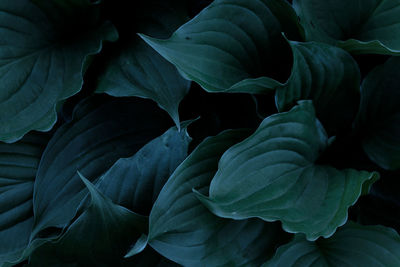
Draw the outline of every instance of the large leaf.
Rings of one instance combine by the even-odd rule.
[[[33,132],[26,135],[23,139],[16,143],[10,144],[0,143],[0,267],[6,262],[17,262],[22,255],[29,242],[30,234],[33,224],[33,209],[32,202],[34,181],[41,156],[49,138],[48,134]]]
[[[279,243],[278,239],[284,237],[278,224],[266,223],[256,219],[237,221],[216,217],[205,208],[192,192],[192,188],[196,188],[202,192],[207,191],[210,182],[218,167],[218,161],[224,151],[247,136],[249,131],[239,130],[222,132],[217,136],[208,138],[199,145],[192,153],[174,172],[162,190],[150,214],[150,223],[148,240],[151,246],[167,258],[185,266],[256,266],[269,257],[274,251],[274,247]]]
[[[158,37],[167,37],[179,26],[185,22],[186,18],[184,11],[180,8],[181,2],[177,1],[147,1],[147,5],[138,7],[133,15],[129,13],[129,17],[124,20],[125,24],[132,25],[129,33],[127,29],[122,31],[120,41],[114,47],[114,52],[104,74],[100,77],[96,92],[104,92],[114,96],[138,96],[152,99],[158,103],[160,107],[166,110],[173,119],[178,127],[180,126],[178,110],[179,104],[188,91],[190,86],[190,82],[182,78],[174,66],[162,57],[135,34],[138,31]],[[124,3],[112,3],[120,7],[117,11],[125,7]]]
[[[279,248],[273,259],[263,265],[263,267],[298,267],[319,266],[323,267],[338,266],[400,266],[400,236],[392,229],[381,226],[363,226],[350,222],[340,229],[329,239],[320,239],[315,242],[307,241],[303,236],[299,235],[290,243]]]
[[[148,143],[133,156],[129,158],[119,159],[99,180],[96,186],[115,203],[125,207],[137,213],[145,215],[149,215],[152,207],[166,181],[179,164],[186,158],[189,144],[191,140],[187,133],[185,125],[182,130],[178,131],[176,126],[170,129],[162,135]]]
[[[361,134],[363,147],[369,158],[383,168],[388,169],[396,169],[400,168],[400,108],[399,104],[400,98],[400,83],[398,79],[400,72],[400,58],[394,57],[387,61],[384,65],[378,66],[369,73],[363,82],[361,92],[361,103],[357,123],[358,132]]]
[[[14,1],[0,0],[0,7],[0,140],[8,142],[16,141],[31,130],[48,131],[56,121],[56,114],[55,107],[58,102],[75,94],[81,89],[83,81],[83,73],[88,63],[88,56],[98,53],[101,49],[103,40],[116,40],[117,32],[111,24],[107,23],[101,26],[85,27],[83,21],[74,18],[74,23],[70,24],[70,17],[58,17],[59,21],[63,21],[63,25],[54,22],[42,11],[28,0],[20,0]],[[97,9],[96,5],[85,1],[89,9]],[[70,2],[65,2],[64,9],[71,9]]]
[[[400,53],[400,36],[396,33],[400,31],[400,17],[398,16],[400,8],[400,0],[328,0],[324,1],[312,0],[294,0],[293,3],[295,9],[300,17],[301,23],[305,29],[306,40],[311,40],[325,42],[338,45],[350,52],[357,54],[362,53],[392,54],[397,55]]]
[[[82,213],[68,228],[66,232],[57,240],[45,244],[36,251],[31,258],[31,264],[39,266],[53,266],[62,263],[77,264],[80,266],[119,266],[119,263],[123,261],[123,257],[132,242],[136,240],[147,228],[147,217],[136,214],[121,206],[115,204],[108,198],[98,191],[98,189],[81,175],[81,179],[89,190],[90,202],[89,207],[81,206]]]
[[[193,19],[179,28],[168,40],[157,39],[141,35],[142,38],[164,57],[171,62],[189,79],[199,83],[206,91],[217,92],[224,91],[262,93],[280,84],[278,81],[287,81],[291,59],[290,49],[281,34],[282,30],[289,33],[289,37],[297,38],[297,18],[291,7],[285,0],[250,0],[246,1],[234,0],[216,0]]]
[[[50,141],[44,153],[38,171],[34,191],[35,226],[33,232],[33,236],[47,227],[64,227],[73,217],[80,202],[84,195],[84,186],[76,174],[78,170],[92,181],[97,178],[113,165],[118,158],[131,156],[146,143],[166,130],[168,123],[168,117],[151,102],[147,100],[132,98],[117,99],[104,96],[97,96],[85,100],[75,110],[73,120],[59,128]]]
[[[294,61],[291,75],[287,83],[276,91],[276,103],[279,111],[286,111],[295,105],[298,100],[308,99],[312,99],[315,106],[317,116],[321,121],[329,133],[335,134],[339,131],[345,128],[350,128],[358,109],[360,95],[359,91],[360,83],[360,72],[356,62],[347,52],[339,48],[326,44],[313,42],[305,43],[295,42],[291,41],[290,43],[294,57]]]
[[[218,171],[210,184],[209,197],[198,195],[207,207],[218,216],[235,219],[242,219],[254,217],[261,218],[266,221],[272,221],[281,220],[284,230],[294,233],[300,232],[306,234],[308,240],[314,240],[321,236],[327,237],[332,235],[338,227],[344,224],[347,219],[347,209],[354,204],[362,192],[368,192],[370,184],[378,178],[378,174],[350,169],[338,170],[328,165],[320,165],[316,162],[320,154],[326,147],[328,143],[328,139],[324,130],[316,118],[314,109],[311,101],[299,101],[299,105],[287,112],[273,115],[264,120],[254,134],[225,152],[220,161]]]

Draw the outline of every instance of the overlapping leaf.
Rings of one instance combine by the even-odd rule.
[[[400,52],[400,38],[398,34],[393,34],[400,31],[400,19],[399,15],[400,7],[400,0],[329,0],[325,1],[311,0],[294,0],[293,4],[296,11],[300,17],[301,23],[305,29],[306,40],[318,41],[336,44],[352,53],[364,53],[391,54],[398,55]]]
[[[186,18],[181,1],[147,1],[147,5],[141,6],[132,14],[126,14],[127,17],[120,19],[126,24],[132,25],[130,31],[126,29],[122,31],[119,43],[115,46],[115,50],[104,74],[100,77],[97,92],[105,92],[114,96],[137,96],[149,98],[157,102],[159,106],[167,111],[173,119],[179,128],[179,120],[178,107],[180,102],[189,90],[190,82],[182,78],[174,66],[162,57],[153,49],[137,36],[136,32],[138,31],[158,37],[168,37],[179,26],[185,22]],[[120,5],[119,11],[127,4],[117,2],[113,5]]]
[[[377,67],[369,73],[363,82],[361,93],[361,103],[357,123],[359,132],[362,138],[363,147],[369,158],[382,167],[386,169],[396,169],[400,168],[400,109],[399,105],[400,97],[400,83],[398,79],[400,72],[400,59],[396,57],[390,59],[383,65]]]
[[[17,262],[23,253],[29,242],[30,234],[33,223],[33,207],[32,202],[34,181],[41,156],[49,138],[47,134],[32,132],[27,135],[17,143],[9,144],[0,143],[0,267],[6,262]]]
[[[0,140],[8,142],[16,141],[31,130],[47,131],[56,123],[56,113],[55,108],[58,101],[65,99],[78,92],[81,88],[83,82],[82,75],[88,63],[88,56],[98,53],[101,49],[103,40],[114,40],[118,37],[116,31],[112,25],[108,23],[87,28],[80,24],[86,24],[75,17],[75,24],[70,23],[70,17],[58,17],[59,21],[63,21],[63,25],[54,23],[45,13],[28,0],[9,1],[1,0],[0,7]],[[73,9],[68,12],[75,12],[71,2],[65,2],[62,8]],[[84,1],[88,10],[96,8],[95,4]]]
[[[303,43],[290,41],[294,59],[291,76],[285,85],[279,88],[276,92],[276,102],[279,111],[286,111],[295,105],[298,100],[312,99],[315,106],[317,116],[330,134],[335,134],[339,131],[345,128],[350,128],[356,114],[358,108],[360,96],[359,90],[360,84],[360,72],[356,62],[347,52],[339,48],[326,44],[314,42]]]
[[[143,39],[165,58],[174,64],[187,78],[200,84],[205,90],[213,92],[222,92],[220,91],[262,93],[280,84],[278,81],[286,81],[289,75],[288,67],[291,61],[290,49],[281,34],[282,31],[288,32],[289,37],[298,38],[297,18],[291,7],[286,1],[276,0],[251,0],[247,1],[233,0],[216,0],[192,20],[182,26],[167,40],[157,39],[141,35]]]
[[[85,100],[77,108],[74,113],[74,119],[58,129],[46,148],[39,167],[35,183],[34,200],[35,224],[33,235],[48,227],[65,227],[73,217],[80,202],[84,195],[84,187],[76,173],[78,169],[84,175],[92,180],[97,178],[110,167],[120,158],[131,156],[146,143],[161,134],[168,127],[168,117],[154,105],[147,100],[132,98],[117,99],[104,96],[97,96]]]
[[[150,245],[167,258],[185,266],[251,266],[259,264],[274,252],[274,248],[279,242],[279,238],[284,241],[285,235],[281,236],[282,232],[278,224],[267,223],[254,219],[239,221],[218,218],[208,211],[200,202],[192,192],[192,188],[196,188],[202,192],[207,191],[211,179],[217,170],[218,166],[218,160],[224,151],[247,136],[249,131],[237,130],[223,132],[217,136],[208,138],[200,144],[184,162],[174,172],[162,190],[150,214],[150,225],[148,238]]]
[[[347,219],[347,209],[354,204],[362,192],[368,192],[370,184],[378,178],[378,174],[350,169],[338,170],[332,167],[315,163],[320,154],[326,147],[328,143],[328,139],[324,130],[316,118],[314,109],[311,101],[300,101],[298,105],[288,112],[272,115],[264,120],[254,134],[225,152],[219,163],[219,168],[210,185],[209,197],[198,194],[203,203],[218,216],[236,219],[244,219],[254,217],[261,218],[266,221],[281,221],[284,229],[289,232],[298,232],[306,234],[308,240],[314,240],[321,236],[327,237],[332,235],[338,227],[344,224]]]
[[[101,177],[96,185],[98,189],[110,198],[115,203],[125,207],[137,213],[145,215],[149,215],[152,207],[166,181],[178,165],[186,158],[189,144],[191,140],[187,133],[185,124],[183,128],[180,132],[174,127],[170,129],[162,135],[148,143],[133,156],[129,158],[120,159]]]
[[[279,248],[273,259],[265,263],[262,267],[292,267],[296,266],[300,267],[317,266],[325,267],[334,266],[400,266],[400,236],[392,229],[381,226],[363,226],[350,222],[341,228],[329,239],[320,239],[315,242],[308,241],[301,235],[296,236],[290,243]]]

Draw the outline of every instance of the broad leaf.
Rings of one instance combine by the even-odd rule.
[[[293,5],[300,18],[300,21],[305,30],[306,40],[319,41],[337,45],[352,53],[359,54],[389,54],[398,55],[400,52],[400,36],[395,33],[400,31],[400,19],[399,15],[400,5],[400,0],[328,0],[324,1],[312,0],[294,0]]]
[[[207,191],[210,182],[218,167],[218,161],[223,152],[231,146],[248,136],[248,131],[240,130],[222,132],[217,136],[208,138],[200,144],[184,162],[177,168],[163,188],[150,214],[149,244],[161,254],[173,261],[186,266],[256,266],[273,254],[274,248],[284,236],[278,224],[266,223],[256,219],[237,221],[216,217],[205,208],[192,192],[192,188],[196,188],[202,192]]]
[[[111,59],[107,66],[105,72],[99,79],[99,83],[96,92],[104,92],[114,96],[137,96],[151,99],[157,102],[161,108],[165,109],[173,119],[177,126],[180,127],[178,110],[179,104],[190,88],[190,82],[182,78],[174,66],[163,58],[153,49],[144,42],[136,33],[138,31],[158,37],[167,37],[179,26],[185,22],[186,17],[179,5],[180,2],[174,1],[148,1],[148,5],[138,7],[133,15],[129,13],[129,17],[123,20],[125,24],[132,25],[129,33],[127,29],[122,30],[120,41],[114,47],[115,52],[111,54]],[[113,4],[118,5],[120,9],[124,8],[124,4],[118,2]]]
[[[316,162],[320,154],[326,147],[328,143],[328,139],[324,130],[316,118],[314,109],[311,101],[299,101],[299,105],[287,112],[273,115],[264,120],[254,134],[225,152],[220,161],[218,171],[210,184],[209,197],[198,194],[203,203],[214,213],[219,216],[238,220],[255,217],[261,218],[266,221],[275,221],[280,220],[284,229],[289,232],[306,234],[308,240],[314,240],[321,236],[328,237],[332,235],[338,227],[344,224],[347,219],[347,209],[354,204],[362,192],[368,192],[370,185],[378,178],[378,174],[350,169],[338,170],[328,165],[320,165]]]
[[[104,96],[97,96],[84,100],[75,110],[73,120],[59,128],[50,141],[43,155],[38,171],[35,183],[34,198],[35,225],[32,236],[34,236],[40,231],[48,227],[65,227],[73,217],[80,202],[84,196],[84,186],[77,175],[77,170],[93,181],[113,165],[118,158],[131,156],[136,152],[146,143],[161,134],[168,126],[168,117],[152,103],[147,100],[132,98],[117,99]]]
[[[89,190],[90,203],[87,207],[81,206],[82,214],[69,226],[67,230],[58,240],[47,243],[39,248],[34,254],[31,259],[32,264],[44,265],[46,260],[49,267],[59,262],[78,264],[80,266],[118,266],[123,261],[123,257],[132,242],[138,238],[143,231],[146,231],[147,225],[147,217],[136,214],[121,206],[115,204],[108,198],[98,191],[98,189],[85,178],[81,175],[81,179]]]
[[[206,90],[212,92],[219,92],[223,91],[261,93],[275,87],[287,79],[291,60],[290,50],[281,33],[283,30],[296,39],[298,35],[298,27],[296,15],[289,4],[282,0],[250,0],[246,1],[234,0],[216,0],[193,19],[179,28],[168,40],[157,39],[141,35],[141,37],[166,59],[174,64],[185,77],[198,83]]]
[[[41,156],[49,138],[48,134],[33,132],[26,135],[23,139],[16,143],[10,144],[0,143],[0,267],[6,262],[15,263],[21,258],[29,242],[30,235],[33,224],[33,207],[32,203],[34,182],[37,170]]]
[[[176,126],[170,129],[162,135],[148,143],[133,156],[129,158],[119,159],[99,180],[96,186],[115,203],[125,207],[137,213],[145,215],[149,215],[152,207],[166,181],[179,164],[186,158],[189,144],[191,140],[186,131],[186,125],[182,130],[178,131]]]
[[[313,42],[305,43],[295,42],[291,41],[290,43],[294,57],[294,61],[291,75],[287,83],[276,91],[276,102],[279,111],[286,111],[295,105],[298,100],[308,99],[312,99],[315,106],[317,116],[321,121],[329,133],[334,134],[343,129],[350,128],[358,109],[360,95],[359,91],[360,85],[360,72],[356,62],[347,52],[339,48],[326,44]]]
[[[118,37],[114,27],[108,23],[98,26],[85,27],[85,22],[74,17],[74,24],[70,24],[70,17],[58,17],[64,24],[54,23],[45,13],[28,0],[9,1],[1,0],[0,7],[0,141],[14,142],[31,130],[48,131],[56,121],[56,114],[55,107],[58,102],[71,96],[80,91],[83,83],[83,73],[87,67],[89,56],[100,52],[103,40],[114,40]],[[78,12],[70,2],[65,2],[64,8],[72,12]],[[85,1],[88,13],[93,9],[97,9],[96,5]]]
[[[320,239],[315,242],[307,241],[303,236],[299,235],[290,243],[279,248],[273,259],[265,263],[262,267],[298,267],[319,266],[323,267],[338,266],[400,266],[400,236],[392,229],[381,226],[363,226],[350,222],[341,228],[329,239]]]
[[[383,168],[392,170],[400,168],[400,108],[399,104],[400,98],[400,83],[398,79],[400,72],[400,58],[394,57],[387,61],[384,65],[378,66],[369,73],[363,82],[361,90],[361,103],[357,123],[358,131],[361,135],[363,147],[369,158]]]

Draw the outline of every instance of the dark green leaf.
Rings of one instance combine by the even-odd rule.
[[[0,134],[0,140],[8,142],[14,142],[31,130],[48,131],[56,121],[56,105],[59,101],[67,98],[77,93],[81,89],[83,82],[83,74],[89,62],[89,56],[99,53],[104,40],[114,40],[118,37],[115,28],[109,23],[87,29],[81,29],[79,22],[73,28],[68,19],[60,16],[59,20],[63,20],[64,28],[57,24],[53,24],[46,14],[28,0],[9,1],[1,0],[0,5]],[[71,8],[70,4],[66,2],[65,9]]]
[[[133,156],[129,158],[119,159],[99,180],[96,186],[115,203],[123,206],[137,213],[145,215],[149,215],[152,207],[166,181],[179,164],[186,158],[188,150],[188,146],[191,140],[187,133],[185,124],[179,132],[175,126],[162,135],[148,143]]]
[[[219,218],[210,213],[200,202],[192,192],[193,187],[202,192],[207,191],[210,182],[218,167],[218,160],[224,151],[247,136],[250,132],[241,130],[223,132],[217,136],[208,138],[199,145],[192,153],[174,172],[162,190],[150,214],[149,244],[161,254],[174,261],[185,266],[256,266],[267,259],[274,252],[274,248],[278,243],[278,239],[283,237],[279,225],[270,223],[264,223],[260,220],[253,219],[249,220],[237,221]]]
[[[362,138],[363,147],[369,158],[383,168],[392,170],[400,168],[400,108],[399,104],[400,98],[400,83],[398,79],[400,72],[400,59],[396,57],[390,59],[383,65],[377,67],[369,73],[363,82],[361,92],[361,103],[357,122],[357,126]]]
[[[350,169],[338,170],[330,166],[317,164],[316,160],[328,144],[328,139],[322,126],[316,118],[314,109],[311,101],[299,101],[299,105],[287,112],[273,115],[264,120],[254,134],[225,152],[220,161],[218,171],[210,184],[209,197],[198,195],[205,205],[218,216],[235,219],[244,219],[254,217],[261,218],[266,221],[281,221],[284,229],[289,232],[306,234],[308,240],[314,240],[321,236],[328,237],[332,235],[338,227],[344,224],[347,219],[347,209],[356,202],[361,193],[367,191],[372,183],[379,177],[377,173],[372,173]]]
[[[328,133],[335,134],[344,128],[350,128],[356,114],[358,108],[360,96],[359,90],[360,86],[360,72],[356,62],[346,51],[327,44],[313,42],[305,43],[294,42],[292,40],[290,43],[294,57],[294,61],[292,69],[292,73],[287,83],[276,91],[276,102],[279,111],[286,111],[295,105],[298,100],[308,99],[312,99],[316,110],[317,116],[326,128]]]
[[[23,139],[16,143],[10,144],[0,143],[0,267],[6,262],[13,263],[18,262],[23,257],[24,251],[28,245],[31,231],[33,224],[33,207],[32,203],[34,182],[40,159],[49,138],[48,134],[33,132],[26,135]]]
[[[59,128],[48,144],[42,158],[35,183],[34,200],[35,224],[32,237],[40,231],[48,227],[65,227],[76,213],[76,209],[85,194],[83,185],[76,173],[78,169],[92,181],[96,179],[114,164],[119,158],[132,156],[136,152],[146,143],[161,134],[168,126],[168,117],[152,103],[147,100],[132,98],[117,99],[104,96],[97,96],[85,100],[75,110],[73,120]]]
[[[370,54],[370,53],[399,55],[400,51],[400,36],[396,33],[400,31],[400,19],[399,15],[400,7],[400,1],[396,0],[327,0],[323,1],[315,0],[294,0],[293,3],[295,9],[300,17],[300,20],[305,30],[306,39],[309,40],[325,42],[338,45],[350,52],[357,54]]]
[[[280,81],[286,81],[288,75],[291,58],[290,50],[280,32],[285,31],[297,36],[298,28],[296,15],[291,7],[285,0],[250,0],[246,1],[234,0],[216,0],[193,19],[179,28],[168,40],[157,39],[141,35],[141,37],[166,59],[174,64],[185,77],[198,83],[207,91],[216,92],[226,91],[233,92],[240,92],[263,93],[280,85]]]
[[[105,73],[100,78],[96,92],[104,92],[114,96],[137,96],[151,99],[157,102],[161,108],[165,109],[173,119],[179,128],[179,120],[178,107],[180,102],[187,93],[190,86],[190,82],[183,79],[174,66],[168,62],[136,35],[137,30],[160,37],[168,36],[179,26],[185,22],[186,18],[176,1],[172,3],[168,1],[162,1],[154,3],[150,1],[151,8],[140,7],[139,10],[142,14],[131,15],[125,22],[132,26],[131,32],[122,32],[121,39],[117,45],[110,61],[107,66]]]
[[[320,239],[315,242],[307,241],[303,236],[299,235],[290,243],[279,248],[273,259],[263,265],[263,267],[301,267],[318,266],[322,267],[341,266],[400,266],[400,236],[392,229],[381,226],[363,226],[351,222],[340,228],[330,239]]]

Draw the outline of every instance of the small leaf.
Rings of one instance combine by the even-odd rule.
[[[41,156],[50,136],[44,133],[31,132],[18,142],[11,144],[0,143],[0,267],[7,262],[11,265],[23,260],[25,252],[29,243],[30,234],[33,224],[33,207],[32,202],[34,181]]]
[[[75,215],[77,207],[85,195],[84,187],[76,173],[78,169],[89,179],[95,180],[114,164],[119,158],[131,156],[149,141],[158,136],[168,127],[168,117],[151,102],[147,100],[132,98],[117,99],[103,95],[89,98],[80,103],[74,112],[74,117],[72,121],[60,127],[49,142],[43,155],[36,178],[34,192],[34,204],[35,222],[32,237],[47,227],[65,227]]]
[[[151,212],[150,217],[149,235],[148,239],[151,246],[164,256],[184,266],[256,266],[273,254],[275,246],[279,244],[279,240],[286,238],[277,224],[265,223],[256,219],[237,221],[219,218],[210,213],[198,200],[192,192],[192,188],[196,188],[202,192],[207,191],[210,182],[218,167],[218,161],[223,152],[232,145],[240,141],[250,133],[246,130],[229,130],[214,137],[210,137],[201,143],[175,171],[163,188]]]
[[[285,31],[297,38],[299,30],[296,16],[292,8],[286,1],[276,0],[250,0],[246,1],[234,0],[216,0],[193,19],[182,26],[167,40],[156,39],[144,35],[140,35],[143,39],[165,58],[176,66],[185,77],[198,83],[206,90],[212,92],[240,92],[263,93],[281,84],[279,81],[285,81],[289,75],[289,67],[291,60],[290,50],[280,32]]]
[[[135,212],[146,216],[150,214],[150,211],[162,188],[172,173],[181,162],[186,158],[188,151],[188,147],[191,140],[186,131],[186,125],[183,124],[182,130],[178,131],[176,126],[171,128],[161,136],[154,139],[147,144],[142,148],[132,157],[120,159],[100,178],[96,186],[99,190],[110,198],[115,203],[125,207]]]
[[[351,127],[358,109],[360,98],[359,88],[360,86],[360,72],[356,62],[347,52],[339,48],[326,44],[313,42],[303,43],[290,41],[290,43],[294,57],[294,61],[292,69],[292,73],[287,83],[276,91],[276,102],[279,111],[286,111],[295,105],[298,100],[312,99],[315,106],[317,116],[326,128],[328,133],[335,134],[339,131]]]
[[[400,73],[400,58],[394,57],[387,61],[384,65],[379,66],[372,70],[363,81],[361,89],[361,103],[356,124],[361,137],[364,150],[371,160],[378,164],[381,168],[392,170],[400,168],[400,109],[399,105],[400,97],[400,83],[398,80]]]
[[[294,0],[293,5],[305,30],[306,40],[325,42],[339,46],[354,54],[369,54],[374,53],[379,54],[398,55],[400,52],[400,38],[398,34],[392,34],[400,30],[400,18],[398,15],[400,8],[400,2],[396,0],[374,0],[370,1],[356,0],[328,0],[324,1],[312,0]]]
[[[190,87],[190,82],[182,78],[180,74],[172,64],[168,62],[136,35],[135,31],[142,30],[147,34],[151,34],[159,36],[168,36],[179,26],[185,22],[186,18],[176,1],[161,1],[159,2],[151,2],[151,8],[139,7],[134,16],[130,14],[129,18],[124,19],[126,24],[132,25],[132,30],[128,33],[126,29],[121,34],[121,38],[114,48],[115,52],[113,53],[104,73],[100,76],[98,86],[95,92],[104,92],[111,95],[120,97],[127,96],[137,96],[151,99],[157,102],[159,106],[167,111],[179,128],[180,123],[178,111],[179,103],[188,92]]]
[[[315,242],[308,241],[301,235],[296,236],[294,240],[288,244],[280,247],[273,259],[265,263],[262,267],[292,267],[296,266],[300,267],[317,266],[325,267],[334,266],[400,266],[400,237],[393,229],[380,226],[364,226],[349,222],[338,230],[330,239],[320,239]]]
[[[138,254],[142,252],[146,247],[148,243],[148,239],[147,235],[143,234],[142,234],[138,240],[137,240],[135,244],[128,252],[124,257],[124,258],[128,258]]]
[[[0,5],[0,136],[0,141],[14,142],[31,130],[49,131],[56,122],[56,106],[58,102],[71,96],[80,91],[83,83],[83,74],[89,64],[89,56],[99,53],[102,47],[102,42],[106,40],[111,41],[117,39],[117,33],[114,27],[109,23],[94,27],[83,27],[84,22],[75,17],[76,26],[70,25],[70,20],[66,17],[58,17],[63,24],[55,24],[51,22],[49,17],[29,0],[7,1],[1,0]],[[69,12],[79,12],[69,2],[61,8],[70,9]],[[89,13],[98,8],[91,5],[86,9]]]
[[[362,191],[365,183],[369,186],[379,177],[377,173],[372,173],[350,169],[338,170],[330,166],[316,164],[317,159],[328,143],[328,139],[324,130],[316,118],[314,109],[311,101],[299,101],[299,105],[294,107],[288,112],[272,115],[264,120],[254,134],[226,151],[219,162],[219,168],[210,185],[209,197],[198,194],[199,199],[214,213],[219,216],[238,220],[255,217],[268,221],[275,221],[280,220],[284,229],[292,233],[305,233],[308,240],[314,240],[321,236],[328,237],[332,235],[338,227],[344,224],[347,219],[347,209],[356,202]]]

